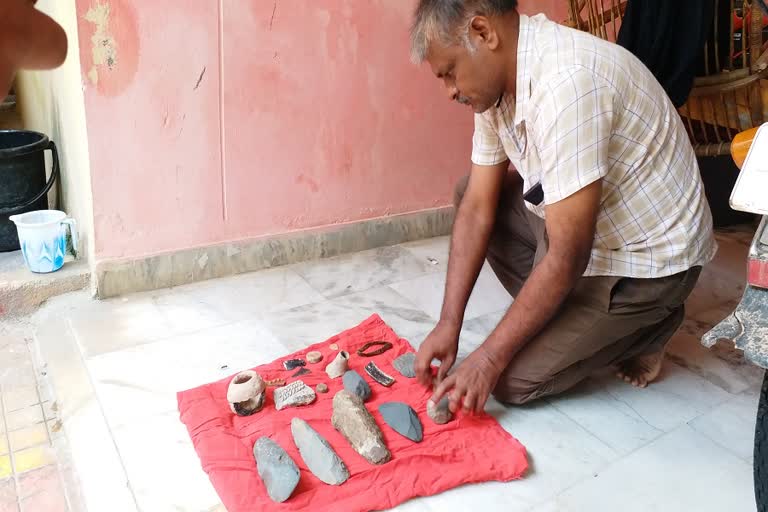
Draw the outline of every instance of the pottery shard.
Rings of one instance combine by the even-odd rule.
[[[323,356],[321,352],[317,351],[311,351],[307,353],[306,357],[307,361],[311,364],[315,364],[320,362],[323,358]]]
[[[348,367],[349,353],[345,351],[340,351],[337,355],[335,359],[326,367],[326,372],[331,379],[337,378],[343,375],[347,371]]]
[[[248,370],[237,374],[230,382],[227,392],[227,399],[233,412],[241,416],[247,416],[255,413],[261,410],[265,401],[265,384],[262,378],[256,372]]]
[[[261,437],[256,442],[253,449],[259,475],[264,483],[270,498],[276,502],[284,502],[291,496],[299,481],[300,477],[299,468],[282,447],[267,437]]]
[[[385,445],[381,431],[372,416],[365,407],[362,399],[346,390],[341,390],[334,396],[333,403],[332,426],[341,433],[358,453],[369,462],[373,464],[382,464],[388,462],[391,458],[391,454]]]
[[[351,370],[344,373],[343,379],[344,389],[360,397],[365,402],[371,397],[371,388],[358,372]]]
[[[299,418],[292,418],[291,429],[294,441],[307,468],[319,479],[323,482],[330,485],[339,485],[345,482],[350,476],[347,467],[325,438],[324,438],[305,421]]]
[[[289,371],[295,369],[299,367],[303,367],[307,364],[304,360],[300,359],[296,358],[298,359],[292,359],[284,361],[283,364],[284,368]]]
[[[450,422],[453,416],[449,408],[449,398],[445,395],[438,404],[434,404],[430,399],[427,404],[427,415],[437,424],[444,424]]]
[[[405,437],[417,443],[422,441],[423,437],[423,430],[422,425],[415,411],[407,404],[400,402],[389,402],[380,405],[379,410],[385,422],[394,430]]]
[[[395,381],[395,379],[382,371],[374,362],[370,362],[365,366],[365,370],[368,375],[372,377],[375,381],[382,385],[386,387],[390,387]]]
[[[411,352],[403,355],[397,358],[393,362],[393,367],[403,376],[407,378],[414,378],[416,376],[414,367],[416,354]]]
[[[307,405],[311,403],[315,400],[316,396],[315,392],[301,380],[299,380],[282,387],[275,389],[274,396],[275,406],[278,411],[288,407],[293,407]]]

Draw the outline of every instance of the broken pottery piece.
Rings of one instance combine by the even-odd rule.
[[[382,464],[388,462],[391,458],[391,454],[385,444],[382,434],[373,417],[366,408],[361,398],[347,390],[341,390],[333,397],[333,412],[331,420],[335,429],[341,433],[358,453],[369,462],[373,464]]]
[[[300,476],[299,468],[282,447],[267,437],[261,437],[255,442],[253,450],[257,465],[258,472],[267,490],[268,495],[274,501],[280,503],[286,501],[291,495],[299,482]]]
[[[328,391],[328,387],[327,385],[323,383],[319,383],[316,387],[316,391],[320,393],[327,393]]]
[[[441,399],[439,403],[435,405],[430,399],[427,403],[427,413],[434,423],[439,424],[444,424],[450,422],[453,416],[449,408],[449,398],[446,396]]]
[[[329,345],[329,348],[334,351],[339,350],[339,346],[336,344],[334,343]]]
[[[365,402],[371,397],[371,388],[358,372],[351,370],[343,374],[343,383],[346,390],[357,395]]]
[[[331,379],[337,378],[343,375],[347,371],[348,367],[349,353],[345,351],[340,351],[337,355],[335,359],[326,367],[326,372]]]
[[[262,378],[254,371],[248,370],[235,375],[228,386],[227,395],[227,400],[232,411],[240,416],[248,416],[261,410],[265,401],[265,384]]]
[[[307,364],[304,360],[300,359],[296,358],[298,359],[292,359],[284,361],[283,364],[284,368],[289,371],[295,369],[299,367],[303,367]]]
[[[415,353],[410,352],[400,356],[393,361],[393,366],[403,377],[410,378],[415,378],[416,375],[414,367],[416,355]]]
[[[370,362],[365,366],[365,370],[375,381],[384,386],[387,387],[391,386],[395,381],[395,379],[382,371],[374,362]]]
[[[311,351],[306,354],[306,358],[309,363],[311,364],[315,364],[320,362],[323,358],[323,356],[321,352],[317,351]]]
[[[305,421],[299,418],[293,418],[291,422],[291,430],[294,441],[307,468],[319,479],[323,482],[330,485],[339,485],[345,482],[350,476],[348,469],[342,460],[325,439]]]
[[[405,437],[417,443],[422,441],[423,437],[423,430],[422,425],[415,411],[407,404],[400,402],[387,402],[379,406],[379,410],[385,422],[394,430]]]
[[[272,379],[265,381],[267,387],[277,387],[284,386],[286,382],[285,379],[281,378],[274,378],[276,379]]]
[[[274,394],[275,407],[278,411],[288,407],[296,407],[310,404],[315,400],[316,396],[315,392],[301,380],[299,380],[280,388],[275,389]]]
[[[299,377],[309,373],[311,372],[310,370],[303,367],[291,376],[291,378]]]

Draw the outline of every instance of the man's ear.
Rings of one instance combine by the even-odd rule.
[[[469,27],[469,35],[470,41],[476,49],[482,45],[485,46],[490,50],[494,50],[498,47],[499,43],[498,35],[491,23],[489,18],[482,16],[476,16],[471,19]]]

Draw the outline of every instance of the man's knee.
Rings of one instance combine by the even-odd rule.
[[[457,209],[459,206],[468,186],[469,176],[465,176],[459,180],[456,185],[454,191],[454,205]]]
[[[534,382],[508,376],[502,376],[492,393],[495,399],[502,403],[513,405],[523,405],[534,401],[550,394],[553,387],[553,381],[549,380],[542,382]]]

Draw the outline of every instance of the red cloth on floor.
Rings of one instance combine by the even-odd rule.
[[[407,341],[398,337],[376,314],[358,326],[326,341],[254,369],[265,379],[286,378],[287,382],[300,379],[314,388],[320,382],[328,383],[329,393],[319,395],[312,405],[275,411],[272,393],[275,388],[268,388],[267,403],[262,411],[249,417],[238,417],[230,411],[226,396],[229,378],[177,394],[181,420],[187,427],[203,467],[229,512],[278,511],[309,511],[358,512],[388,509],[415,497],[433,495],[463,484],[490,481],[509,481],[520,478],[527,468],[526,449],[489,415],[467,416],[460,414],[446,425],[435,425],[426,414],[426,403],[432,393],[415,380],[402,377],[391,364],[396,357],[413,350]],[[343,386],[341,378],[330,380],[324,370],[336,353],[328,348],[332,342],[350,353],[350,368],[359,372],[369,383],[373,393],[366,405],[384,434],[385,441],[392,454],[392,460],[384,465],[372,465],[360,456],[331,424],[332,398]],[[326,438],[348,467],[351,477],[341,487],[323,484],[307,469],[292,439],[290,421],[295,416],[301,417]],[[286,450],[300,468],[301,479],[291,498],[280,505],[271,501],[259,476],[252,450],[255,442],[260,436],[268,436]],[[422,443],[414,443],[397,433],[384,423],[378,409],[379,404],[399,400],[412,406],[423,423],[424,437]],[[320,350],[325,358],[320,363],[307,366],[312,372],[296,379],[289,378],[296,370],[284,371],[282,361],[296,357],[304,358],[309,350]],[[386,340],[394,344],[393,349],[372,358],[357,356],[356,350],[368,341]],[[364,367],[371,359],[384,371],[397,379],[393,387],[385,388],[374,381],[365,373]]]

